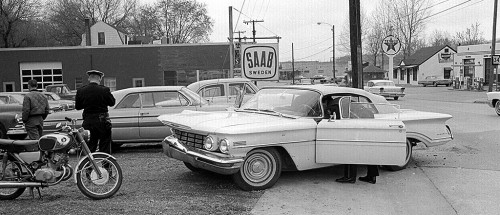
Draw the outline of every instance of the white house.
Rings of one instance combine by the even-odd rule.
[[[90,27],[90,32],[86,33],[82,35],[82,40],[81,45],[83,46],[87,45],[87,35],[90,35],[90,46],[94,46],[105,45],[109,46],[118,45],[127,45],[130,38],[129,38],[125,32],[114,27],[102,21],[99,21]]]
[[[417,51],[412,55],[406,59],[402,60],[398,66],[394,69],[392,77],[389,78],[397,84],[406,84],[417,85],[419,80],[423,80],[428,76],[436,76],[439,78],[449,79],[453,77],[453,58],[456,51],[447,45],[443,46],[439,46],[423,48]]]

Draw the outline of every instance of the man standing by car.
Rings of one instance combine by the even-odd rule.
[[[101,71],[94,70],[87,71],[89,84],[77,90],[75,101],[75,109],[80,110],[84,109],[82,116],[84,121],[83,121],[82,127],[90,131],[90,139],[88,143],[91,152],[95,152],[99,145],[99,151],[110,154],[111,152],[111,129],[112,127],[108,112],[108,106],[113,106],[115,103],[115,98],[111,93],[109,88],[100,84],[101,80],[104,75]]]
[[[25,125],[26,132],[27,132],[30,139],[34,140],[38,140],[42,134],[43,130],[43,121],[49,113],[49,105],[46,96],[37,90],[37,81],[33,79],[28,81],[28,87],[30,92],[24,96],[23,102],[22,115],[22,120]]]

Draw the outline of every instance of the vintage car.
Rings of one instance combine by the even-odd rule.
[[[393,81],[387,80],[370,80],[364,88],[368,92],[386,97],[391,97],[395,100],[399,100],[399,97],[404,97],[405,95],[405,89],[404,87],[396,86]]]
[[[8,138],[7,133],[10,128],[14,128],[18,123],[17,119],[19,118],[22,111],[22,106],[21,106],[17,104],[6,104],[1,98],[0,100],[0,138],[4,139]]]
[[[65,84],[52,84],[45,87],[46,92],[50,92],[55,93],[63,99],[68,100],[75,100],[76,90],[70,90],[68,86]]]
[[[452,84],[452,80],[450,79],[439,78],[436,76],[428,76],[424,78],[426,79],[420,80],[417,82],[419,85],[423,85],[423,87],[429,86],[428,85],[437,87],[439,85],[451,86]]]
[[[47,98],[49,103],[50,103],[58,104],[64,110],[73,110],[75,107],[75,103],[73,100],[69,100],[61,99],[57,94],[50,92],[42,92]]]
[[[257,190],[269,188],[278,180],[282,171],[293,170],[306,170],[340,164],[367,164],[382,165],[391,170],[399,170],[405,168],[411,159],[412,147],[419,143],[430,147],[448,143],[453,137],[450,129],[445,123],[452,115],[411,110],[399,110],[396,105],[391,104],[383,97],[359,89],[318,85],[288,85],[286,86],[264,87],[253,97],[238,109],[214,112],[186,111],[176,114],[161,115],[157,118],[172,130],[172,135],[166,137],[162,144],[163,151],[167,156],[181,161],[192,171],[206,170],[232,176],[236,184],[243,190]]]
[[[221,104],[234,105],[236,98],[239,94],[241,90],[245,89],[244,94],[243,101],[246,101],[252,97],[259,89],[251,80],[244,78],[228,78],[224,79],[214,79],[198,81],[188,85],[187,88],[198,94],[212,103]]]
[[[1,93],[0,94],[0,100],[4,101],[7,104],[12,104],[19,105],[22,110],[23,99],[24,101],[24,95],[25,95],[30,92],[3,92]],[[48,99],[49,107],[51,113],[60,111],[64,110],[64,108],[61,103]],[[41,92],[44,93],[46,92]]]
[[[178,113],[184,110],[202,110],[207,111],[224,110],[228,107],[225,105],[212,105],[195,93],[182,86],[153,86],[149,87],[130,88],[114,91],[112,93],[116,100],[115,106],[107,108],[113,125],[112,130],[113,147],[118,147],[124,143],[161,142],[165,137],[165,133],[171,132],[163,124],[156,119],[160,114],[171,113]],[[60,122],[66,122],[63,117],[68,117],[78,119],[77,126],[81,126],[82,120],[82,111],[74,110],[54,113],[49,115],[44,122],[44,133],[54,132],[58,129],[54,126]],[[24,132],[24,128],[15,130],[11,129],[11,133],[19,135]]]
[[[487,95],[487,99],[488,99],[487,103],[489,106],[494,108],[497,115],[500,116],[500,92],[488,92]]]

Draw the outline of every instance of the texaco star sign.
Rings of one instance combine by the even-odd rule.
[[[385,54],[389,55],[393,55],[397,54],[400,50],[401,46],[401,44],[398,38],[397,38],[392,35],[390,35],[383,39],[382,45],[382,49]]]

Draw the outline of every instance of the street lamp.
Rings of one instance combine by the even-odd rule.
[[[319,25],[324,24],[328,25],[332,27],[332,38],[333,46],[332,45],[333,52],[332,50],[333,56],[332,62],[333,74],[333,79],[336,83],[335,70],[335,38],[334,25],[328,23],[322,22],[318,22],[317,24]]]

